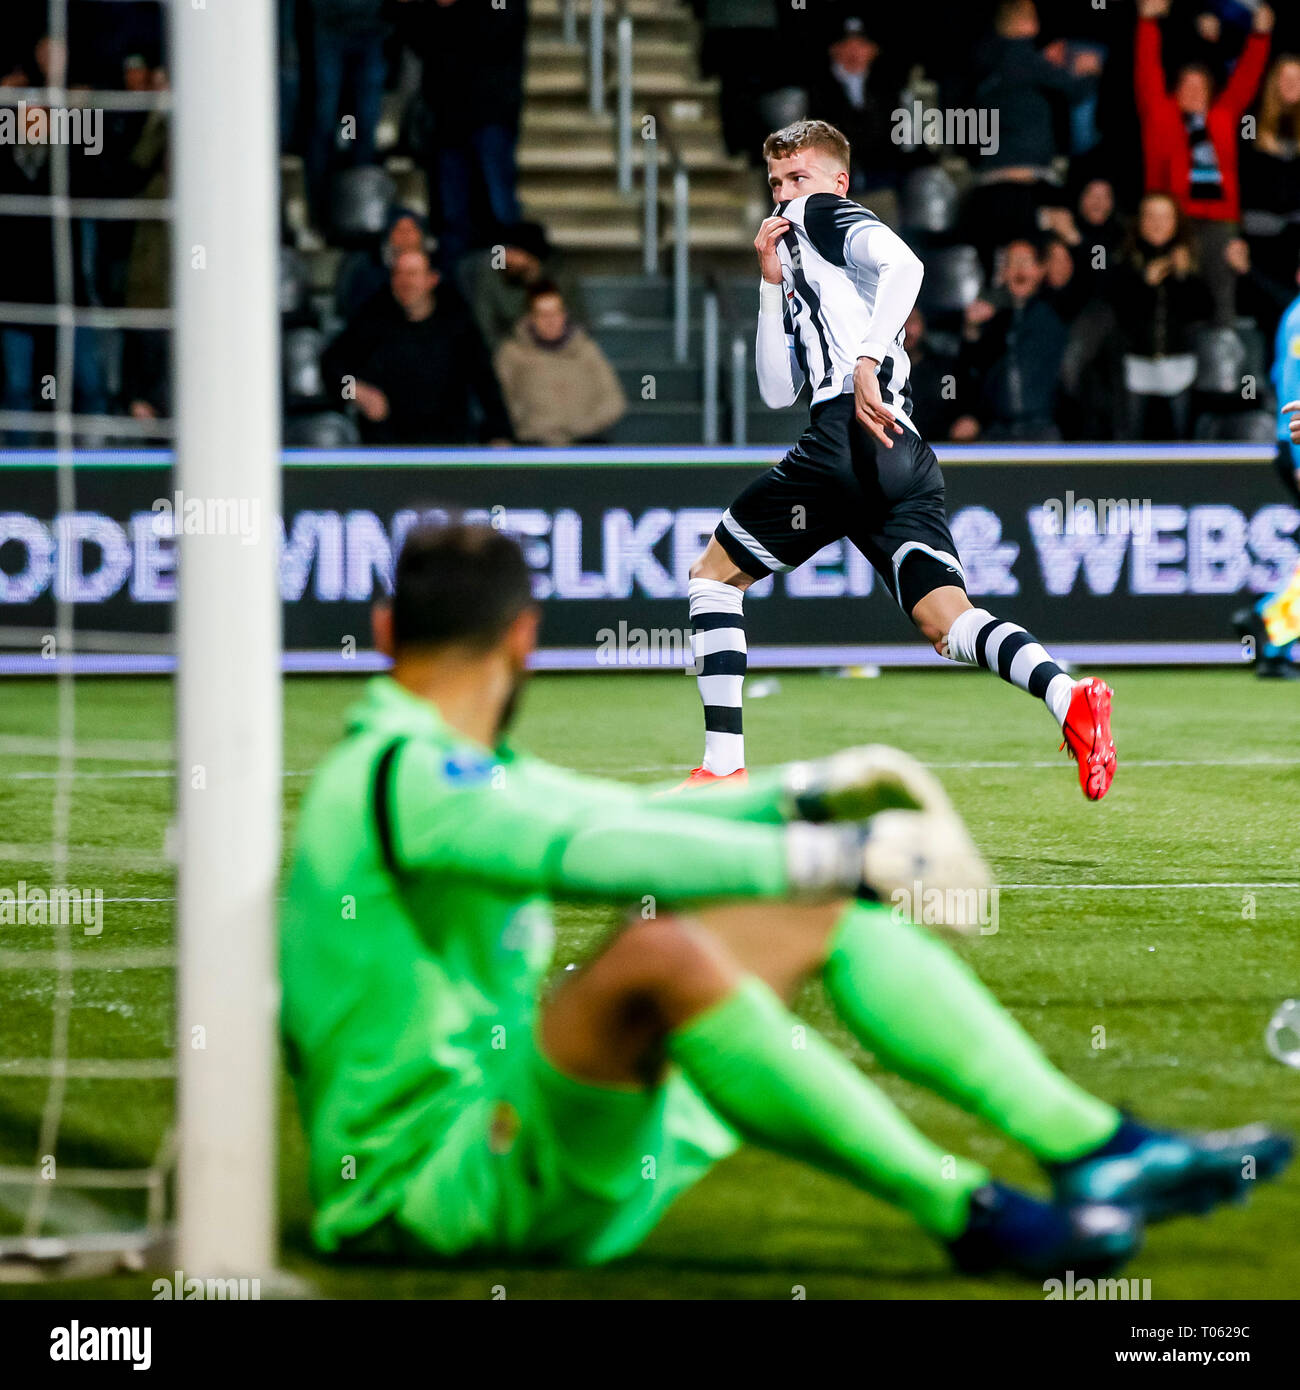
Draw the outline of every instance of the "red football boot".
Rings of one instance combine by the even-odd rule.
[[[1068,712],[1063,728],[1064,739],[1061,748],[1069,747],[1069,755],[1077,761],[1081,787],[1086,797],[1092,800],[1101,800],[1110,788],[1115,772],[1117,761],[1110,725],[1110,714],[1113,691],[1105,682],[1094,676],[1077,681],[1074,685]]]
[[[737,786],[747,786],[747,771],[743,767],[729,774],[719,776],[700,766],[694,769],[686,779],[676,787],[670,790],[674,793],[701,787],[731,783]]]

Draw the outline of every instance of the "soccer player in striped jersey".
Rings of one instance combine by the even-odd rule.
[[[1060,726],[1087,797],[1099,801],[1111,786],[1117,760],[1110,729],[1111,689],[1097,677],[1074,681],[1026,630],[971,604],[946,514],[944,484],[935,456],[913,422],[903,328],[921,285],[923,265],[903,241],[868,211],[847,198],[850,149],[842,133],[823,121],[801,121],[769,136],[764,149],[776,212],[762,223],[755,244],[762,272],[756,356],[762,399],[773,409],[792,405],[806,381],[813,391],[810,427],[780,463],[750,484],[730,506],[690,573],[689,598],[706,731],[705,757],[682,787],[745,777],[741,697],[746,665],[744,590],[773,571],[793,571],[829,543],[846,538],[868,558],[904,611],[940,654],[957,662],[984,667],[1043,701]]]

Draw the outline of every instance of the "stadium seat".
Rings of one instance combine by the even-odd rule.
[[[961,312],[978,297],[983,285],[983,273],[977,249],[972,245],[960,244],[932,252],[928,258],[920,297],[923,310],[943,312]]]
[[[1233,328],[1203,327],[1196,335],[1197,374],[1195,381],[1196,389],[1205,393],[1236,396],[1240,394],[1246,363],[1246,348],[1237,332]]]
[[[281,246],[279,256],[279,310],[283,320],[299,320],[309,309],[310,276],[306,263],[302,255],[293,247]]]
[[[323,411],[288,417],[284,423],[283,442],[287,447],[304,448],[344,448],[360,445],[360,436],[356,425],[350,417],[336,412]]]
[[[297,327],[284,334],[282,349],[283,388],[286,403],[290,410],[321,404],[326,396],[321,367],[321,356],[324,346],[324,338],[320,331],[311,327]]]
[[[385,231],[390,208],[396,197],[396,185],[385,169],[376,166],[364,166],[339,172],[332,181],[330,188],[329,224],[331,241],[341,246],[361,246],[380,238]]]
[[[798,86],[785,86],[766,93],[759,99],[758,106],[762,122],[768,129],[778,130],[808,116],[809,93]]]
[[[912,172],[904,182],[901,201],[903,229],[920,231],[935,235],[951,231],[957,220],[959,201],[959,191],[952,177],[940,166],[932,166]]]
[[[1269,381],[1272,345],[1267,342],[1254,319],[1242,317],[1236,320],[1235,330],[1245,349],[1244,374],[1256,377],[1257,389]]]
[[[1270,412],[1262,410],[1251,411],[1207,412],[1198,417],[1194,432],[1197,441],[1272,444],[1276,429],[1274,417]]]

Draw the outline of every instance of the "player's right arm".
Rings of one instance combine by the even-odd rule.
[[[633,784],[583,774],[526,756],[518,760],[527,770],[530,787],[538,796],[582,803],[590,807],[665,809],[694,816],[777,825],[798,821],[813,823],[862,820],[888,809],[910,809],[953,814],[953,806],[939,780],[914,757],[887,745],[865,745],[818,758],[752,771],[744,787],[725,785],[709,788],[704,795],[670,795],[679,790],[677,783]]]
[[[668,905],[738,898],[830,898],[856,892],[885,897],[909,875],[929,878],[936,862],[951,862],[966,879],[987,873],[958,820],[950,816],[893,810],[862,824],[775,826],[702,817],[662,803],[617,805],[561,796],[553,782],[533,782],[526,762],[493,765],[486,754],[479,764],[457,759],[455,780],[448,779],[445,751],[414,741],[401,745],[384,770],[388,779],[376,819],[389,862],[398,875],[432,875],[466,879],[509,894],[536,893],[559,899],[623,901],[649,895]]]
[[[755,241],[762,276],[756,348],[756,370],[762,399],[769,408],[778,409],[793,405],[802,388],[803,382],[797,358],[793,328],[789,318],[781,262],[776,248],[791,225],[787,219],[774,215],[763,222]]]
[[[1167,15],[1169,8],[1168,0],[1139,0],[1139,18],[1134,47],[1135,63],[1134,72],[1135,96],[1139,114],[1143,114],[1158,104],[1168,100],[1162,57],[1162,37],[1159,22]]]

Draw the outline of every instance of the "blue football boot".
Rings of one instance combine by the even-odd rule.
[[[968,1226],[947,1245],[956,1267],[969,1275],[1008,1271],[1038,1280],[1063,1276],[1070,1270],[1078,1277],[1102,1276],[1115,1271],[1140,1248],[1144,1231],[1140,1215],[1132,1209],[1096,1203],[1058,1205],[1042,1201],[997,1182],[990,1182],[972,1193]]]
[[[1204,1213],[1225,1202],[1243,1201],[1255,1182],[1274,1178],[1286,1168],[1295,1150],[1292,1138],[1260,1124],[1211,1133],[1157,1131],[1140,1124],[1125,1115],[1115,1136],[1109,1142],[1069,1163],[1050,1165],[1048,1169],[1058,1203],[1097,1202],[1138,1209],[1148,1224],[1188,1213]]]

